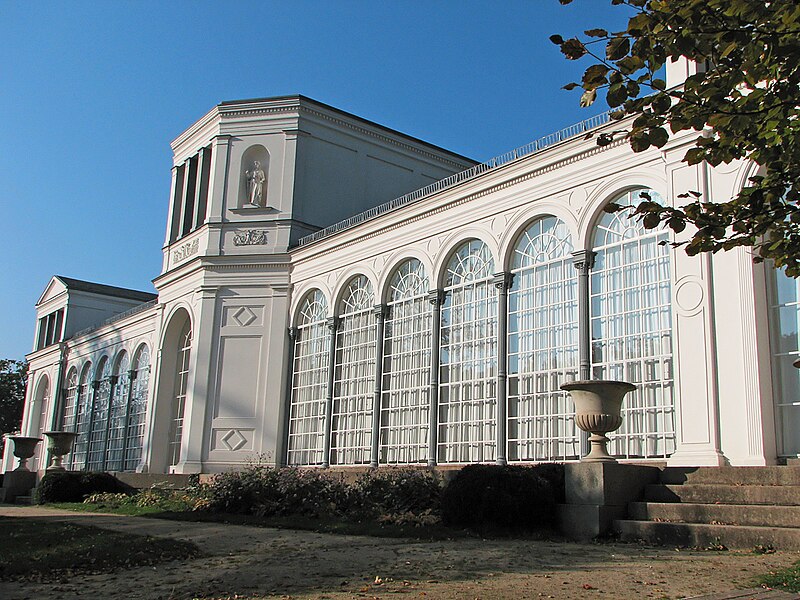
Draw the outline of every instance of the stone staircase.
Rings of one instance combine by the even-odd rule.
[[[764,467],[665,468],[661,473],[659,483],[646,486],[643,501],[629,503],[627,519],[614,521],[614,527],[623,541],[643,540],[653,544],[712,548],[722,546],[730,548],[751,549],[757,547],[800,550],[800,466],[771,466]]]

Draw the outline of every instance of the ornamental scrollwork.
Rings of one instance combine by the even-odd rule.
[[[246,230],[244,231],[236,232],[233,237],[233,242],[235,246],[254,245],[264,245],[268,243],[267,230]]]
[[[182,245],[173,251],[173,262],[179,262],[199,252],[199,240],[195,239]]]

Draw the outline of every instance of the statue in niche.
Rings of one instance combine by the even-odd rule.
[[[254,161],[253,171],[245,171],[247,183],[247,189],[249,204],[250,206],[261,207],[264,205],[264,184],[266,180],[265,172],[262,170],[260,161]]]

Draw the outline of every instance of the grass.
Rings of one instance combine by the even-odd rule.
[[[99,528],[33,518],[0,517],[0,580],[18,579],[40,581],[60,580],[75,574],[108,572],[123,568],[157,564],[162,562],[193,557],[201,555],[199,548],[192,543],[110,531]]]
[[[768,588],[780,589],[793,592],[800,592],[800,560],[792,566],[778,571],[772,571],[765,575],[760,576],[756,581],[759,585],[767,586]]]

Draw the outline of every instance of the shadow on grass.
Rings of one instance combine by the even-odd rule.
[[[32,518],[0,517],[0,576],[0,580],[26,580],[41,581],[58,580],[77,574],[110,572],[118,569],[157,564],[168,561],[199,556],[203,554],[194,543],[111,531],[94,527]]]
[[[478,529],[463,529],[448,527],[441,524],[410,525],[370,520],[354,521],[336,517],[311,517],[302,515],[262,517],[251,515],[194,511],[167,510],[157,507],[142,507],[126,504],[119,506],[100,504],[66,503],[53,503],[45,506],[82,512],[96,512],[180,521],[231,524],[267,528],[309,531],[320,533],[388,538],[403,538],[421,541],[437,541],[472,538],[543,540],[564,541],[562,536],[552,530],[534,531],[496,527],[485,527]]]

